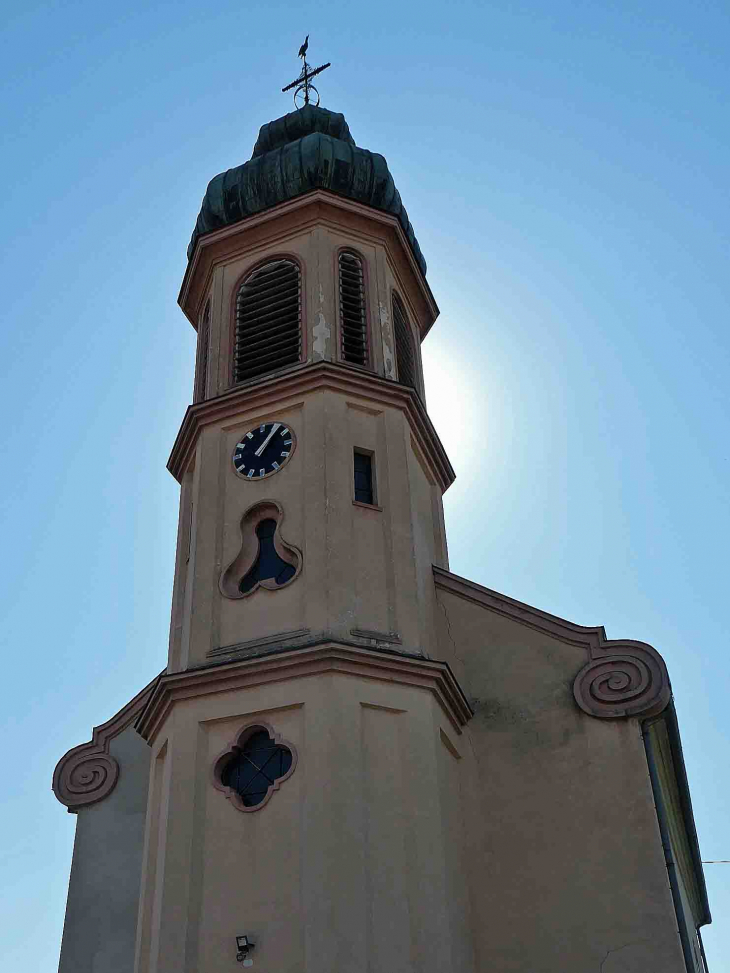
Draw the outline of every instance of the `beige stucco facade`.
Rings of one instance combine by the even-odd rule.
[[[61,973],[214,973],[237,968],[235,936],[246,932],[255,943],[254,967],[266,973],[588,973],[674,973],[703,969],[697,928],[709,918],[680,755],[662,729],[671,705],[667,672],[657,651],[641,642],[609,642],[601,628],[578,627],[449,573],[442,496],[455,476],[427,414],[419,360],[416,389],[401,383],[391,317],[394,291],[402,298],[417,348],[438,315],[433,298],[396,218],[319,189],[200,238],[183,282],[180,304],[196,329],[206,314],[207,352],[198,356],[200,399],[187,410],[168,465],[182,488],[168,665],[158,681],[59,763],[53,783],[60,800],[79,815],[88,874],[114,840],[113,801],[129,780],[145,807],[145,826],[126,829],[116,861],[127,919],[122,945],[104,963],[78,917],[91,889],[80,865],[72,875]],[[262,263],[282,256],[297,263],[302,276],[302,361],[244,384],[232,385],[235,302],[241,282]],[[218,770],[252,727],[265,727],[294,754],[292,766],[260,807],[243,809],[227,794]],[[341,361],[337,257],[345,247],[364,261],[369,355],[367,369]],[[232,452],[246,431],[268,421],[292,431],[292,455],[276,474],[248,481],[232,467]],[[257,554],[255,527],[264,516],[276,520],[276,550],[296,571],[285,584],[240,591],[237,584]],[[373,457],[374,503],[355,501],[352,453],[358,449]],[[650,773],[646,737],[651,720],[660,766]],[[146,747],[117,747],[132,734]],[[104,888],[93,889],[98,909],[105,909]],[[666,802],[669,824],[657,816],[656,803]]]
[[[231,962],[231,929],[248,932],[257,944],[256,960],[270,969],[366,969],[370,968],[437,969],[472,970],[467,915],[452,890],[464,868],[462,841],[452,841],[451,819],[461,811],[454,799],[455,741],[469,712],[447,670],[429,663],[408,665],[402,660],[329,644],[261,658],[242,669],[236,665],[170,682],[170,699],[159,699],[159,716],[150,710],[142,729],[151,742],[152,767],[136,969],[146,971],[167,969],[216,970]],[[246,723],[271,725],[297,754],[296,769],[261,811],[244,815],[211,784],[211,768]]]

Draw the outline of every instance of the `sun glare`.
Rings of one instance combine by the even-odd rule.
[[[471,362],[445,343],[434,340],[432,346],[423,350],[423,362],[428,412],[446,451],[461,476],[481,461],[490,434],[488,411],[485,407],[487,394],[482,381]]]

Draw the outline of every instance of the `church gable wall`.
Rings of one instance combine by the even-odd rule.
[[[574,680],[587,661],[586,647],[532,627],[534,619],[511,617],[444,587],[437,572],[437,624],[442,657],[450,662],[476,713],[464,732],[469,739],[466,808],[466,844],[477,968],[495,967],[503,971],[533,969],[545,973],[597,969],[614,951],[623,964],[615,969],[680,973],[684,967],[638,719],[597,719],[580,710],[573,695]]]
[[[59,969],[59,973],[130,973],[134,964],[135,943],[140,886],[150,758],[150,749],[131,725],[110,741],[108,751],[119,766],[119,778],[113,790],[103,800],[78,810],[76,832]]]

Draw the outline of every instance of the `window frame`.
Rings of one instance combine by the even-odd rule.
[[[297,767],[298,755],[296,747],[274,730],[270,724],[262,720],[257,720],[245,724],[236,734],[232,741],[216,758],[211,769],[212,784],[217,790],[221,791],[236,809],[245,813],[256,813],[265,807],[282,784],[291,777]],[[291,752],[292,762],[288,771],[274,782],[268,789],[267,794],[261,802],[253,806],[246,806],[237,791],[223,783],[222,776],[229,763],[242,751],[248,739],[260,730],[266,730],[274,743],[285,747]]]
[[[377,467],[376,455],[374,450],[367,448],[354,445],[353,449],[351,469],[352,495],[352,503],[357,506],[380,511],[383,509],[379,502]],[[355,471],[355,465],[354,458],[356,454],[364,455],[370,458],[371,464],[371,483],[373,502],[369,503],[356,499]]]

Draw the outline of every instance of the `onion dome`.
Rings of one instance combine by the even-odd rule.
[[[216,176],[209,182],[187,253],[190,260],[200,236],[230,225],[315,189],[324,189],[395,216],[401,225],[422,273],[426,274],[426,264],[384,156],[356,146],[343,115],[310,104],[262,126],[250,161]]]

